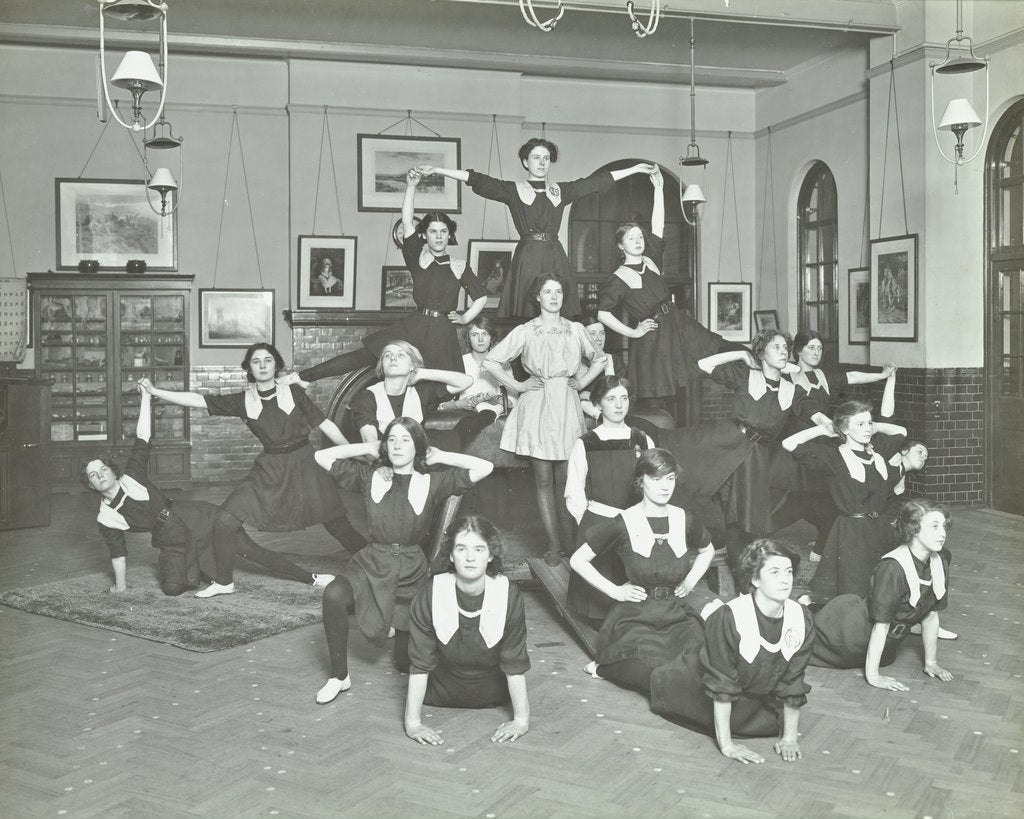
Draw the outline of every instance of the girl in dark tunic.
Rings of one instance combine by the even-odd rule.
[[[698,653],[682,654],[676,661],[655,671],[653,678],[653,711],[697,731],[715,736],[723,756],[746,763],[764,763],[764,756],[734,741],[734,737],[780,737],[773,749],[787,762],[802,758],[798,742],[799,714],[810,688],[804,678],[814,642],[814,626],[808,610],[789,598],[800,557],[793,549],[770,540],[760,538],[747,546],[739,562],[744,577],[749,577],[750,591],[721,606],[706,618],[705,643]]]
[[[669,504],[680,468],[669,452],[654,448],[641,454],[633,473],[635,487],[642,495],[642,501],[589,530],[587,541],[570,558],[570,567],[594,587],[615,601],[598,634],[596,660],[584,668],[590,674],[647,694],[651,693],[651,675],[656,667],[674,660],[682,652],[697,650],[704,639],[699,610],[714,598],[706,589],[693,590],[710,565],[715,550],[697,517]],[[627,580],[619,585],[604,576],[592,565],[597,556],[614,550],[624,565]]]
[[[370,545],[352,557],[350,564],[324,591],[323,621],[331,662],[331,676],[315,697],[318,704],[329,703],[350,686],[347,657],[350,613],[355,613],[358,627],[367,639],[379,645],[394,632],[396,664],[401,671],[408,671],[409,606],[414,596],[427,581],[428,567],[422,544],[437,507],[451,495],[462,495],[494,469],[489,461],[463,454],[447,452],[428,446],[425,434],[418,421],[400,416],[387,425],[382,441],[334,447],[316,452],[316,459],[345,489],[362,494],[368,521]],[[364,456],[377,456],[379,460],[371,465],[360,460]],[[434,465],[450,468],[428,471]]]
[[[316,467],[308,435],[317,427],[335,443],[347,443],[335,423],[329,420],[300,388],[275,381],[285,366],[282,356],[273,345],[263,341],[249,346],[241,363],[250,384],[246,391],[212,396],[149,387],[153,396],[182,406],[208,409],[209,414],[241,418],[264,447],[249,473],[219,508],[214,531],[217,566],[215,581],[195,595],[199,598],[233,593],[233,557],[259,548],[242,529],[244,522],[264,531],[293,531],[319,523],[349,551],[357,551],[366,541],[349,523],[340,494],[329,477]]]
[[[505,278],[498,310],[499,317],[528,318],[536,314],[530,287],[538,275],[557,275],[567,281],[564,315],[573,318],[581,314],[576,281],[558,236],[565,206],[585,196],[610,189],[615,181],[637,173],[654,173],[658,166],[650,163],[640,163],[629,168],[596,173],[586,178],[560,184],[547,181],[550,165],[558,160],[558,147],[547,139],[533,138],[519,148],[519,159],[527,174],[527,180],[519,182],[502,181],[472,170],[447,169],[424,166],[418,169],[424,174],[436,173],[468,184],[475,193],[487,199],[501,202],[508,207],[520,239],[513,256],[510,271]]]
[[[937,664],[937,643],[940,629],[938,612],[946,609],[948,598],[950,553],[944,547],[951,519],[946,507],[923,500],[914,500],[903,505],[898,522],[902,545],[883,556],[874,569],[870,594],[867,599],[853,595],[843,595],[835,598],[813,616],[817,635],[811,664],[835,668],[851,668],[863,665],[866,682],[872,686],[895,691],[908,691],[908,687],[896,679],[880,674],[878,668],[891,664],[913,625],[920,625],[923,641],[925,674],[945,682],[952,680],[952,674]]]
[[[823,349],[822,337],[816,330],[802,330],[794,337],[794,351],[800,372],[792,374],[791,379],[797,388],[793,414],[784,433],[786,437],[818,423],[831,430],[832,411],[839,395],[847,386],[886,381],[880,408],[881,417],[892,417],[895,405],[895,381],[897,369],[894,364],[886,364],[880,373],[872,373],[820,368]],[[782,529],[801,519],[805,519],[816,527],[817,535],[810,556],[810,562],[815,563],[821,559],[816,547],[822,546],[836,515],[835,507],[821,483],[794,465],[791,471],[781,479],[784,483],[792,486],[785,504],[773,514],[773,521],[777,529]]]
[[[531,664],[526,649],[525,608],[517,586],[499,572],[503,547],[499,531],[485,518],[473,516],[457,519],[449,528],[444,541],[450,570],[434,576],[413,601],[410,614],[409,679],[405,715],[405,733],[423,746],[444,744],[439,734],[421,722],[422,705],[461,708],[489,708],[512,701],[513,719],[498,726],[491,738],[492,742],[514,741],[529,730],[530,715],[525,676]]]
[[[577,523],[576,548],[587,542],[591,528],[614,518],[635,502],[634,469],[643,452],[655,446],[643,431],[628,426],[625,420],[630,408],[629,382],[622,377],[600,376],[592,383],[590,391],[591,400],[600,410],[600,424],[576,441],[569,456],[565,492],[566,507]],[[577,573],[571,571],[568,584],[567,604],[574,612],[591,619],[603,620],[611,603],[607,596],[592,587]],[[622,562],[612,550],[595,559],[593,566],[605,577],[618,585],[626,579]]]
[[[462,357],[456,327],[470,323],[485,306],[487,295],[482,285],[464,260],[450,259],[447,247],[456,244],[456,224],[446,213],[428,212],[417,222],[414,215],[415,191],[423,175],[415,168],[407,173],[407,186],[402,207],[402,221],[405,239],[402,244],[404,262],[413,279],[413,299],[417,308],[397,323],[363,337],[359,348],[300,371],[299,378],[308,382],[342,375],[350,371],[376,363],[388,342],[403,340],[419,349],[427,367],[445,370],[461,371]],[[470,303],[465,313],[457,313],[460,290],[465,290]]]
[[[811,583],[809,600],[822,605],[839,594],[868,595],[872,570],[889,545],[889,521],[883,513],[898,478],[886,461],[902,447],[906,432],[902,426],[873,422],[870,404],[851,400],[836,409],[834,427],[844,440],[837,448],[834,443],[815,440],[829,434],[825,428],[818,425],[786,438],[782,446],[793,454],[799,463],[824,481],[838,514],[825,542],[819,567]]]
[[[650,176],[654,191],[650,238],[645,238],[643,228],[635,222],[625,223],[616,230],[615,241],[624,260],[600,288],[597,318],[607,327],[631,340],[629,344],[627,377],[634,388],[635,396],[651,408],[666,408],[679,389],[700,376],[694,365],[697,360],[720,351],[724,340],[675,308],[661,269],[664,247],[663,239],[665,212],[662,174],[659,168]],[[623,305],[634,326],[623,323],[613,314]]]
[[[754,537],[774,531],[771,513],[777,499],[772,494],[772,475],[778,464],[778,437],[791,415],[795,393],[794,385],[781,373],[797,369],[788,363],[789,337],[777,330],[761,330],[752,341],[752,352],[732,351],[713,354],[700,360],[697,365],[716,381],[733,390],[733,418],[702,423],[694,428],[667,430],[659,436],[659,444],[670,450],[686,469],[676,501],[703,514],[714,538],[725,541],[731,558],[735,562],[744,548]]]

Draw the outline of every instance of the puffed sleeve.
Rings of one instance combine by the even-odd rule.
[[[309,397],[305,391],[295,385],[291,385],[290,388],[296,407],[301,411],[307,423],[311,429],[317,428],[324,421],[328,419],[319,406]]]
[[[838,451],[834,445],[817,440],[811,440],[798,445],[792,453],[794,458],[804,467],[822,475],[831,475],[836,474],[839,463]]]
[[[868,612],[871,622],[891,623],[895,621],[898,610],[909,600],[909,588],[903,569],[896,560],[889,558],[882,558],[873,571],[872,586],[868,601]]]
[[[436,472],[430,472],[432,483],[436,481],[436,492],[438,497],[442,499],[452,495],[463,495],[475,486],[470,478],[469,470],[449,467]]]
[[[939,554],[944,567],[946,592],[942,598],[937,600],[932,610],[941,611],[946,609],[948,604],[950,584],[951,583],[950,572],[951,554],[949,550],[944,548]]]
[[[507,203],[514,194],[515,188],[514,183],[496,179],[485,174],[469,169],[467,185],[478,195],[484,198]]]
[[[746,389],[749,382],[750,369],[743,361],[732,361],[715,367],[710,376],[716,382],[730,389]],[[716,351],[698,358],[703,358],[715,354]]]
[[[830,368],[820,367],[822,372],[828,385],[830,398],[833,402],[838,401],[840,392],[844,391],[850,386],[848,376],[845,371],[835,368]]]
[[[368,389],[364,389],[353,399],[350,408],[352,414],[355,427],[357,431],[368,425],[376,428],[377,424],[376,413],[376,403],[372,394]]]
[[[628,540],[628,534],[622,517],[618,516],[612,519],[600,523],[590,528],[587,533],[587,544],[596,555],[608,552]]]
[[[486,296],[487,292],[479,278],[473,270],[467,265],[460,279],[460,284],[465,291],[470,302],[474,301],[482,296]]]
[[[597,310],[602,311],[613,312],[618,308],[626,294],[628,287],[619,277],[613,274],[609,276],[601,286],[599,290],[598,297]]]
[[[341,487],[352,492],[362,492],[373,472],[373,467],[358,459],[341,459],[335,461],[331,467],[330,474]]]
[[[664,238],[645,231],[645,250],[644,255],[651,259],[664,275],[663,260],[665,245]]]
[[[705,644],[699,653],[703,669],[702,681],[707,695],[716,701],[723,702],[732,702],[742,694],[738,676],[737,661],[739,654],[739,637],[731,607],[721,606],[709,616],[705,624]]]
[[[805,607],[801,606],[802,613],[804,620],[804,641],[801,647],[793,654],[784,672],[776,685],[773,693],[787,705],[798,708],[806,704],[806,695],[812,689],[805,679],[805,671],[811,657],[815,636],[812,613]]]
[[[127,556],[126,541],[123,531],[106,526],[102,524],[98,524],[99,531],[107,546],[109,555],[111,559]]]
[[[403,238],[402,251],[404,261],[407,268],[413,276],[422,271],[420,264],[420,255],[425,243],[424,239],[416,233],[411,234],[413,235]]]
[[[894,455],[899,452],[906,441],[906,435],[892,435],[877,433],[872,437],[872,444],[876,452],[881,455],[887,461]]]
[[[571,513],[578,523],[589,504],[586,494],[586,479],[589,468],[585,447],[581,439],[577,439],[572,446],[567,464],[565,489],[564,496],[567,510]]]
[[[697,514],[686,511],[686,531],[685,533],[687,549],[693,549],[698,551],[702,551],[712,545],[710,536],[701,519]]]
[[[424,584],[413,600],[410,607],[410,620],[408,650],[410,663],[409,674],[428,674],[437,667],[440,653],[432,619],[432,599],[433,583]]]
[[[510,583],[506,616],[505,632],[500,645],[499,667],[504,674],[509,675],[523,674],[530,669],[531,665],[526,646],[526,638],[527,632],[524,602],[516,584]]]
[[[521,324],[515,327],[487,353],[485,361],[504,365],[514,360],[520,356],[524,348],[527,335],[527,325]]]
[[[598,171],[587,177],[567,182],[559,183],[562,202],[568,203],[591,194],[611,189],[615,183],[609,171]]]
[[[210,416],[229,416],[246,418],[244,393],[236,392],[219,395],[208,394],[203,396]]]

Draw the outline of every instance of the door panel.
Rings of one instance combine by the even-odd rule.
[[[989,303],[993,306],[989,344],[987,350],[986,371],[989,383],[987,392],[991,403],[991,474],[992,502],[995,509],[1016,514],[1024,514],[1024,385],[1022,379],[1024,363],[1024,264],[1018,261],[997,263],[990,283]]]

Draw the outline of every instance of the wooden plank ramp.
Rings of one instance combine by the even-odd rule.
[[[533,575],[542,585],[553,601],[559,614],[583,645],[591,658],[596,656],[597,631],[583,618],[571,611],[567,604],[568,583],[570,570],[567,562],[563,559],[559,565],[554,567],[547,564],[544,559],[534,557],[527,560]]]

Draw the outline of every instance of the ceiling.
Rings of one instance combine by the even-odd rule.
[[[865,47],[869,37],[894,28],[894,0],[681,0],[669,4],[656,34],[641,40],[632,33],[623,0],[578,0],[568,3],[566,13],[553,32],[547,34],[526,25],[516,0],[167,0],[170,49],[179,52],[281,56],[516,71],[531,75],[676,83],[689,80],[689,14],[696,15],[696,79],[699,84],[754,88],[782,84],[790,70],[839,50]],[[0,42],[95,48],[99,15],[97,0],[3,0],[0,4]],[[147,28],[108,20],[108,42],[116,47],[133,45]],[[555,0],[535,0],[538,16],[546,20],[555,8]],[[637,0],[637,12],[645,21],[651,0]]]

